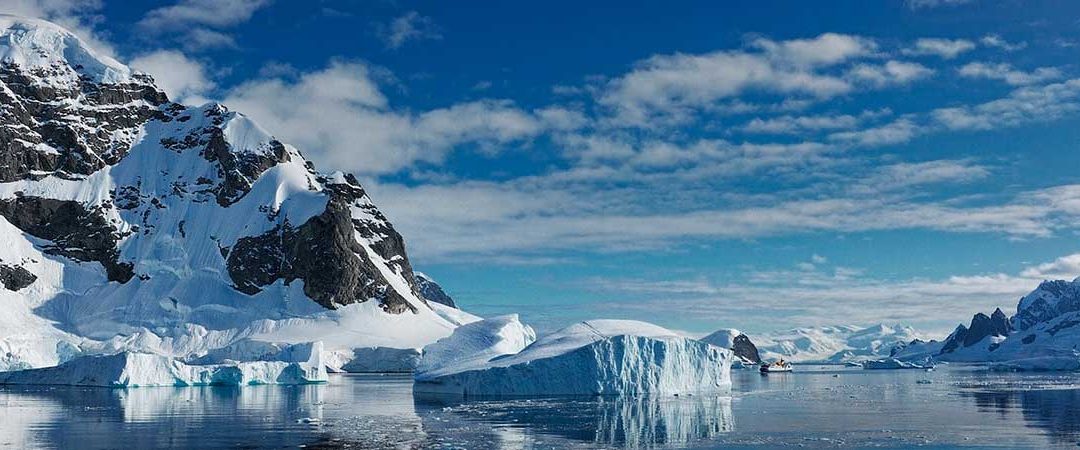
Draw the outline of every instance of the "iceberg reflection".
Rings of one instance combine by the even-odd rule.
[[[459,434],[465,432],[490,433],[489,440],[510,447],[518,447],[527,442],[535,444],[547,437],[556,437],[597,444],[633,448],[649,448],[685,444],[711,439],[734,430],[731,398],[718,396],[553,398],[465,401],[460,398],[417,394],[416,409],[423,422],[424,430],[432,435]]]

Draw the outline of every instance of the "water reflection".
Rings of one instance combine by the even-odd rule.
[[[522,445],[538,443],[549,437],[564,438],[587,443],[632,448],[649,448],[666,447],[713,439],[734,429],[731,398],[711,396],[671,397],[613,397],[462,401],[458,398],[417,394],[416,409],[428,434],[432,436],[459,435],[463,433],[488,433],[490,441],[498,443],[497,448],[518,448]]]
[[[1075,406],[1080,404],[1080,390],[1074,387],[1060,388],[1053,386],[1029,386],[1027,390],[984,390],[962,391],[963,396],[972,398],[980,411],[997,413],[1002,419],[1009,420],[1017,410],[1027,426],[1045,430],[1056,444],[1070,444],[1080,440],[1080,410]]]
[[[0,443],[19,448],[49,446],[61,448],[115,448],[119,445],[132,448],[257,446],[279,445],[292,446],[308,443],[317,438],[309,434],[292,432],[296,427],[311,425],[296,422],[301,418],[320,418],[320,390],[314,386],[287,388],[276,386],[258,386],[241,388],[217,387],[193,388],[160,388],[118,389],[55,387],[6,388],[0,392],[0,403],[4,418],[0,423]]]

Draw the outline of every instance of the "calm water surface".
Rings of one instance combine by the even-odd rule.
[[[409,376],[334,375],[330,384],[298,387],[262,386],[239,388],[144,388],[124,390],[56,387],[0,388],[0,448],[297,448],[430,448],[459,449],[642,448],[817,448],[926,447],[1076,448],[1080,438],[1080,374],[1001,374],[970,367],[949,366],[935,371],[866,371],[848,368],[799,366],[796,373],[762,376],[750,370],[733,372],[734,390],[730,397],[696,396],[689,397],[501,400],[463,402],[446,398],[413,397]]]

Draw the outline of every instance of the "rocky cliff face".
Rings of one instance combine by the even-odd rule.
[[[420,272],[415,272],[415,276],[418,288],[422,296],[429,301],[437,303],[454,308],[457,307],[452,297],[444,291],[439,284],[425,274]]]
[[[16,339],[30,339],[30,327],[48,327],[77,347],[78,341],[147,332],[157,339],[191,339],[195,329],[227,331],[245,327],[254,335],[284,324],[259,322],[307,317],[357,304],[376,305],[381,315],[414,317],[412,322],[366,315],[368,322],[383,320],[396,325],[364,336],[402,335],[412,324],[426,330],[419,344],[449,333],[453,325],[434,312],[418,287],[402,238],[352,175],[319,173],[296,148],[282,142],[243,115],[218,104],[191,107],[171,102],[149,77],[97,53],[67,31],[49,22],[0,15],[0,233],[8,248],[0,249],[0,280],[20,312],[0,319],[0,350]],[[306,331],[298,335],[323,337]]]

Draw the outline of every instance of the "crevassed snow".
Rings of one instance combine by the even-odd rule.
[[[471,361],[463,365],[438,364],[430,371],[419,371],[415,378],[414,390],[418,392],[470,396],[565,395],[669,394],[703,392],[727,392],[730,388],[731,351],[680,336],[674,332],[648,323],[622,320],[593,320],[579,323],[542,337],[518,353],[495,357],[481,364]]]
[[[45,385],[69,385],[111,387],[187,386],[212,385],[301,384],[324,382],[329,380],[322,359],[322,343],[314,343],[306,347],[305,351],[290,355],[286,359],[293,360],[244,362],[206,365],[190,365],[166,356],[144,353],[125,352],[112,355],[81,356],[58,366],[0,373],[0,384]]]

